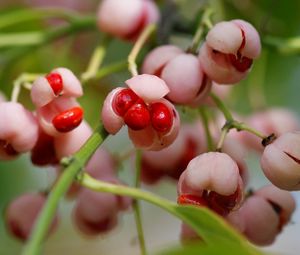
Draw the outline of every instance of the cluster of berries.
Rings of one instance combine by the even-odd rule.
[[[68,157],[77,152],[91,135],[93,130],[83,118],[83,111],[75,99],[83,94],[82,87],[79,81],[71,71],[65,68],[57,68],[45,76],[37,78],[33,84],[31,91],[31,98],[37,110],[32,113],[24,108],[20,103],[6,102],[1,96],[0,109],[0,115],[4,121],[0,123],[1,148],[1,159],[13,159],[20,153],[31,151],[31,162],[38,166],[52,166],[57,168],[57,177],[60,173],[59,162],[63,157]],[[82,233],[89,235],[96,235],[109,231],[116,225],[118,212],[128,209],[131,204],[131,199],[108,194],[96,193],[83,188],[74,183],[70,188],[67,195],[72,198],[77,196],[73,217],[75,224]],[[26,240],[29,236],[37,216],[46,201],[47,193],[26,193],[15,199],[8,207],[6,211],[7,227],[13,235],[22,240]],[[94,178],[120,184],[115,172],[115,163],[111,155],[105,149],[99,148],[93,156],[86,167],[86,171]],[[58,215],[53,222],[51,232],[58,224]]]
[[[254,27],[246,21],[238,20],[219,22],[209,31],[198,53],[189,53],[173,45],[164,45],[154,49],[146,57],[141,69],[143,74],[137,75],[125,81],[126,87],[117,87],[108,94],[104,102],[101,115],[102,124],[110,134],[114,135],[126,124],[128,128],[128,134],[135,147],[144,149],[142,160],[142,180],[151,185],[165,176],[178,180],[178,203],[210,208],[229,222],[254,243],[260,245],[270,244],[288,222],[296,205],[290,193],[282,190],[300,190],[300,133],[296,132],[300,127],[294,116],[281,108],[255,114],[247,120],[258,130],[267,134],[275,133],[278,137],[263,148],[250,134],[231,132],[223,144],[221,152],[208,152],[206,135],[200,122],[180,125],[180,117],[174,104],[192,107],[207,105],[214,106],[208,96],[212,89],[218,90],[223,85],[237,83],[246,77],[250,70],[254,59],[259,57],[261,49],[260,38]],[[6,102],[0,96],[0,159],[10,159],[21,153],[31,151],[32,163],[39,165],[57,165],[61,158],[75,154],[92,133],[91,128],[83,119],[83,110],[75,100],[83,94],[81,84],[72,72],[64,68],[57,68],[46,76],[38,78],[33,84],[30,96],[37,110],[33,113],[27,110],[20,103]],[[98,23],[101,30],[124,40],[135,40],[147,24],[159,22],[159,11],[152,0],[102,0],[98,14]],[[77,199],[73,214],[75,223],[82,232],[88,235],[94,235],[108,231],[116,225],[118,212],[128,209],[131,203],[130,199],[109,194],[96,193],[73,184],[68,193],[71,197],[77,194]],[[46,194],[38,193],[23,195],[10,204],[7,210],[7,220],[9,228],[13,234],[23,240],[27,238],[37,215],[45,201]],[[248,178],[245,153],[250,147],[261,154],[261,166],[266,176],[275,186],[264,187],[244,199],[244,193]],[[85,169],[94,178],[120,184],[114,172],[115,166],[113,160],[106,150],[98,149]],[[220,119],[216,118],[215,123],[210,128],[213,132],[214,141],[220,136]],[[183,224],[181,237],[190,239],[196,237],[192,230]],[[57,217],[53,222],[53,229],[57,222]]]

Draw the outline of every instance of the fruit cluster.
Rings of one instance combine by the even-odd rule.
[[[260,36],[251,24],[242,20],[221,21],[210,28],[198,52],[185,51],[175,45],[161,45],[151,50],[146,56],[140,69],[141,74],[134,75],[125,81],[125,87],[115,87],[105,98],[101,113],[101,121],[106,131],[112,135],[117,134],[123,126],[127,127],[129,137],[135,147],[143,150],[141,164],[141,180],[147,184],[155,184],[164,177],[168,177],[177,182],[178,192],[178,204],[208,208],[222,217],[253,243],[259,245],[270,245],[289,221],[295,208],[295,202],[289,191],[300,190],[300,131],[300,125],[295,115],[286,109],[276,108],[256,113],[249,117],[238,117],[243,123],[228,116],[212,92],[219,93],[246,78],[251,69],[254,60],[259,57],[261,50]],[[83,109],[76,100],[83,95],[81,83],[68,68],[56,68],[46,75],[39,77],[33,82],[31,90],[31,99],[36,109],[32,113],[19,103],[6,101],[0,94],[0,160],[11,160],[21,153],[31,152],[31,163],[40,166],[52,166],[56,168],[58,178],[62,170],[59,163],[63,158],[71,156],[78,151],[92,134],[92,129],[84,119]],[[71,198],[77,197],[73,213],[73,221],[80,231],[87,235],[93,236],[109,231],[116,225],[118,213],[128,209],[132,202],[130,198],[104,193],[96,193],[73,182],[66,195]],[[159,10],[154,1],[148,0],[102,0],[97,16],[97,22],[101,31],[124,40],[135,41],[147,25],[158,22],[160,18]],[[16,198],[7,208],[6,217],[8,228],[13,235],[22,240],[26,240],[29,236],[36,218],[45,203],[47,194],[43,193],[29,193]],[[93,178],[107,182],[122,185],[116,174],[116,163],[108,151],[101,147],[94,154],[84,169]],[[246,190],[249,178],[245,157],[249,150],[255,150],[261,159],[261,169],[272,184],[252,192]],[[188,122],[180,120],[184,110],[189,108],[192,112],[195,108],[213,111],[213,118],[206,120],[193,116],[192,121]],[[200,238],[187,226],[183,224],[181,235],[183,240]],[[49,234],[58,223],[58,215],[53,220]],[[217,108],[223,112],[225,119],[217,113]],[[249,123],[250,127],[242,124]],[[226,92],[222,97],[226,98]]]

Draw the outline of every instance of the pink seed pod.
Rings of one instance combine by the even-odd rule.
[[[78,127],[72,131],[62,135],[55,137],[54,142],[54,146],[56,154],[56,157],[59,159],[73,155],[74,153],[78,151],[87,140],[92,133],[92,129],[86,121],[83,121]]]
[[[31,151],[31,161],[34,165],[39,166],[55,165],[59,163],[59,161],[57,157],[56,158],[56,154],[54,146],[54,137],[48,135],[41,129],[40,128],[38,139],[34,147]]]
[[[29,237],[32,229],[37,218],[40,212],[46,201],[46,196],[41,193],[28,193],[20,196],[10,203],[6,209],[5,214],[6,220],[6,224],[9,231],[12,235],[22,241],[26,241]],[[58,216],[56,215],[50,227],[49,234],[53,232],[56,228],[58,223]]]
[[[269,245],[273,243],[278,233],[279,219],[277,214],[272,207],[264,198],[257,196],[252,196],[246,200],[238,212],[238,213],[245,223],[245,227],[244,234],[251,242],[257,245]]]
[[[147,55],[143,64],[142,71],[145,73],[156,75],[165,81],[171,91],[167,96],[172,102],[183,104],[200,104],[210,91],[210,82],[208,82],[203,72],[199,62],[195,56],[191,54],[185,54],[182,50],[175,46],[169,45],[165,45],[155,49]]]
[[[4,102],[0,104],[0,159],[7,160],[12,159],[20,153],[24,153],[30,151],[35,145],[38,139],[38,124],[34,115],[23,107],[21,104],[12,102]]]
[[[298,118],[296,114],[288,109],[282,108],[273,108],[262,112],[258,112],[253,115],[247,120],[246,120],[249,125],[255,129],[266,135],[275,134],[277,137],[287,132],[300,130],[300,123]],[[251,148],[262,153],[263,147],[261,143],[261,139],[250,133],[243,132],[243,140],[246,145]]]
[[[70,70],[66,68],[59,68],[52,70],[49,74],[44,77],[39,77],[34,81],[33,86],[31,90],[31,99],[35,106],[39,108],[44,106],[48,104],[52,101],[58,96],[73,97],[77,98],[83,95],[83,92],[81,84],[74,74]]]
[[[206,42],[202,45],[199,56],[200,61],[203,68],[208,77],[218,83],[226,84],[237,83],[246,76],[251,67],[253,60],[259,57],[261,49],[260,37],[256,30],[250,23],[240,20],[233,20],[231,21],[226,21],[218,23],[209,31],[206,38]]]
[[[182,201],[182,196],[191,195],[204,200],[208,207],[220,215],[225,216],[240,205],[243,197],[243,183],[239,174],[237,164],[227,155],[223,153],[214,152],[204,153],[190,161],[186,169],[182,174],[179,180],[178,187],[179,200]],[[188,199],[192,201],[194,199]]]
[[[201,239],[193,229],[187,225],[183,223],[182,222],[181,227],[180,238],[181,242],[186,243],[197,242],[201,241]]]
[[[272,185],[268,185],[258,190],[253,195],[258,196],[263,198],[268,201],[273,208],[276,212],[278,214],[279,220],[278,232],[280,232],[285,225],[289,222],[292,215],[296,208],[296,204],[295,200],[291,194],[287,191],[282,190]]]
[[[142,67],[142,73],[151,74],[155,75],[160,77],[162,71],[166,64],[173,59],[178,56],[185,53],[184,52],[184,51],[176,46],[172,45],[165,45],[158,47],[153,50],[149,53],[148,54],[144,60]]]
[[[300,190],[300,182],[299,184],[300,176],[300,132],[290,132],[284,134],[279,137],[272,143],[266,146],[262,155],[261,160],[261,166],[266,176],[273,184],[281,189],[292,191],[295,190]]]
[[[160,99],[167,95],[170,91],[165,81],[154,75],[146,74],[142,74],[133,77],[125,82],[128,87],[134,91],[137,95],[147,103],[151,103],[152,102]]]
[[[128,40],[132,40],[136,38],[148,24],[154,23],[158,22],[159,18],[159,12],[157,7],[153,1],[149,0],[125,0],[121,1],[115,0],[103,0],[100,5],[98,10],[97,17],[97,22],[99,27],[101,31],[105,32],[117,37]]]
[[[54,100],[50,103],[42,107],[37,109],[37,118],[41,127],[45,133],[51,136],[57,136],[63,134],[55,126],[53,120],[57,119],[62,113],[66,114],[69,110],[81,108],[74,98],[63,97],[59,97]],[[82,120],[82,111],[80,115],[75,115],[73,114],[69,115],[65,115],[70,117],[71,122],[68,121],[68,118],[63,118],[62,120],[67,123],[69,127],[68,130],[69,131],[76,128],[80,124]]]
[[[232,91],[233,86],[222,85],[224,84],[219,84],[215,82],[212,82],[211,91],[214,94],[218,96],[221,100],[225,101],[229,98]],[[203,103],[203,104],[211,106],[215,106],[215,104],[211,97],[206,97],[204,102]]]

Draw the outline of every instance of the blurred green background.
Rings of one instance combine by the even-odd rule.
[[[257,91],[264,91],[266,106],[281,106],[289,108],[300,114],[299,99],[300,61],[297,52],[297,46],[293,54],[283,54],[267,44],[263,48],[262,57],[257,61],[249,77],[238,86],[235,86],[232,95],[227,103],[235,111],[239,113],[250,114],[254,109]],[[68,67],[77,74],[83,73],[88,63],[89,58],[100,39],[101,35],[96,28],[89,31],[71,35],[41,47],[36,47],[16,58],[11,57],[23,48],[0,47],[0,88],[9,98],[12,88],[13,81],[23,72],[46,73],[55,67],[62,66]],[[199,7],[209,2],[216,11],[215,20],[242,18],[252,23],[259,31],[263,40],[271,36],[282,38],[287,38],[300,36],[300,0],[283,1],[273,0],[221,0],[217,1],[177,0],[178,9],[187,24],[194,19]],[[82,237],[71,223],[71,215],[72,202],[66,201],[61,207],[62,219],[58,232],[47,241],[44,254],[71,254],[75,255],[88,254],[139,254],[136,237],[133,216],[129,213],[121,217],[119,227],[109,235],[90,240]],[[9,162],[0,162],[0,209],[3,216],[6,204],[15,197],[25,192],[48,189],[54,178],[53,169],[43,169],[33,168],[27,154],[15,161]],[[146,240],[149,248],[154,252],[178,243],[180,222],[160,210],[149,205],[143,204],[143,216],[145,224]],[[101,104],[105,95],[111,87],[121,84],[130,75],[127,71],[109,76],[104,79],[90,82],[85,87],[85,95],[80,100],[85,109],[87,119],[93,127],[98,122]],[[82,15],[94,15],[99,1],[95,0],[64,0],[58,1],[36,0],[10,1],[0,0],[0,27],[2,17],[21,8],[31,8],[53,6],[71,9],[78,12]],[[267,249],[276,254],[293,255],[299,254],[300,212],[296,212],[292,223],[287,227],[274,245]],[[0,29],[0,42],[2,34],[24,31],[46,30],[64,25],[61,21],[40,19]],[[12,238],[7,234],[2,216],[0,222],[0,255],[10,255],[19,254],[22,244]],[[132,44],[115,40],[109,47],[104,63],[105,65],[116,61],[125,60]],[[252,179],[251,186],[258,187],[268,182],[262,177],[256,155],[249,155],[249,161]],[[105,145],[115,152],[127,148],[129,141],[124,131],[116,136],[108,139]],[[173,182],[165,181],[154,187],[144,187],[151,189],[172,200],[176,200],[176,188]],[[177,33],[171,37],[171,41],[183,47],[189,44],[191,36]],[[132,178],[132,162],[128,161],[121,173],[122,178],[130,183]],[[23,91],[19,100],[31,108],[27,91]],[[158,1],[162,7],[173,1],[162,1]],[[300,201],[299,195],[295,192],[295,197]],[[298,52],[300,52],[300,43],[298,44]]]

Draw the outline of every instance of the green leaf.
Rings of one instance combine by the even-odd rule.
[[[229,242],[219,242],[214,245],[195,244],[191,244],[183,247],[180,247],[172,248],[166,251],[159,253],[159,255],[181,255],[185,254],[192,255],[198,255],[202,254],[209,255],[238,255],[259,254],[263,254],[261,253],[250,253],[246,250],[240,249],[235,243]]]

